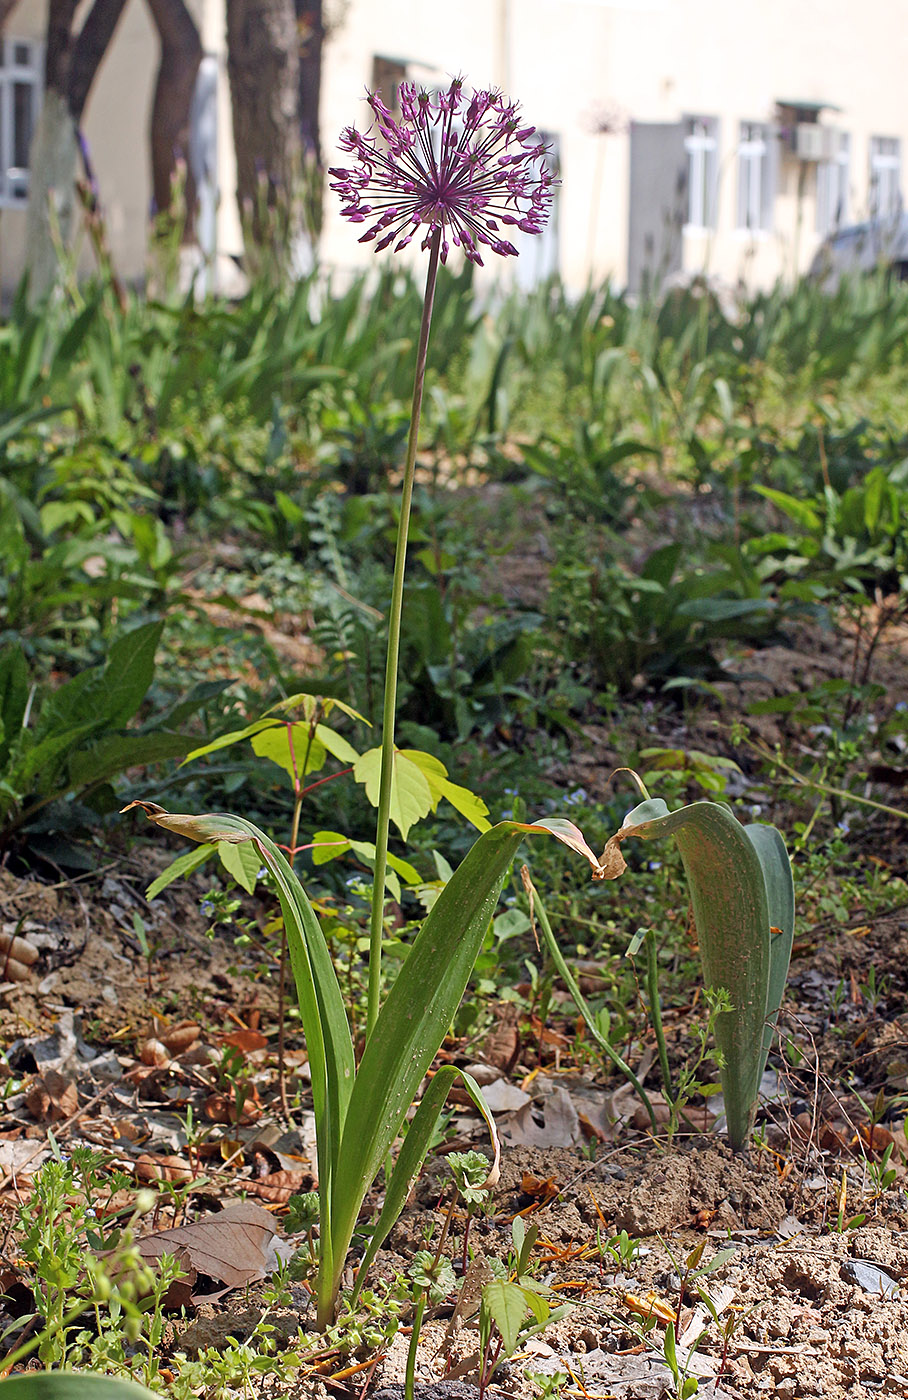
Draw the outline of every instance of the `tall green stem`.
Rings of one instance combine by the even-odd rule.
[[[371,909],[366,1038],[371,1036],[379,1012],[384,903],[391,799],[393,779],[395,724],[401,624],[408,532],[428,346],[439,259],[441,228],[435,228],[431,237],[423,312],[418,346],[407,450],[401,497],[389,618],[382,726],[382,745],[373,893]]]

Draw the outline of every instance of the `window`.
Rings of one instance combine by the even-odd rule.
[[[35,42],[6,39],[0,41],[0,205],[22,205],[27,201],[30,146],[37,119],[40,95],[39,66],[39,45]]]
[[[832,154],[817,165],[817,232],[822,236],[828,235],[847,222],[851,140],[848,133],[834,130],[831,134]]]
[[[713,229],[716,224],[717,188],[718,178],[718,119],[711,117],[693,117],[687,119],[687,131],[684,144],[688,162],[688,215],[687,226],[691,229]]]
[[[773,131],[769,125],[749,122],[741,122],[737,155],[737,227],[742,230],[768,231],[772,228],[774,193]]]
[[[873,136],[870,143],[870,212],[872,217],[884,219],[898,215],[902,206],[901,185],[901,155],[899,137]]]

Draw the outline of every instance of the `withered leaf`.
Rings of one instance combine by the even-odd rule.
[[[303,1192],[314,1189],[315,1179],[311,1172],[283,1169],[270,1173],[264,1177],[250,1181],[244,1185],[248,1193],[275,1204],[286,1204],[294,1192]]]
[[[232,1047],[246,1054],[266,1048],[268,1044],[268,1037],[258,1030],[246,1029],[241,1029],[222,1035],[218,1037],[219,1043],[226,1046]]]
[[[152,1233],[138,1241],[137,1248],[143,1259],[151,1263],[166,1254],[175,1255],[189,1275],[187,1282],[194,1283],[197,1277],[204,1276],[231,1288],[239,1287],[265,1276],[266,1253],[275,1230],[272,1218],[264,1208],[252,1202],[240,1202],[189,1225]]]
[[[62,1121],[72,1116],[78,1108],[78,1091],[75,1083],[67,1080],[57,1071],[48,1069],[43,1076],[36,1079],[27,1092],[25,1098],[26,1106],[37,1120],[55,1122]]]

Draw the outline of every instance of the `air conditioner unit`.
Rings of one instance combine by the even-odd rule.
[[[794,133],[793,152],[799,160],[815,162],[828,158],[828,144],[827,135],[828,129],[821,126],[817,123],[801,122],[796,125]]]

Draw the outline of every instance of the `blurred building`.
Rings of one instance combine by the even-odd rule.
[[[326,164],[336,160],[335,139],[343,125],[364,119],[363,89],[380,85],[387,97],[401,77],[439,86],[459,72],[474,86],[496,85],[521,102],[527,118],[547,135],[563,182],[551,228],[498,270],[529,284],[557,270],[574,288],[605,277],[631,286],[704,272],[723,283],[765,286],[808,266],[820,241],[836,227],[872,215],[885,220],[901,210],[908,121],[904,90],[908,45],[904,0],[764,0],[758,7],[740,0],[460,0],[455,9],[418,0],[332,0],[325,1],[332,27],[324,51],[321,127]],[[95,163],[115,261],[124,278],[140,278],[145,265],[150,183],[147,130],[157,44],[141,0],[130,1],[89,101],[84,131]],[[39,103],[44,0],[20,0],[7,26],[0,70],[0,276],[7,287],[22,265],[23,205],[28,198],[27,139]],[[229,101],[223,45],[223,0],[192,0],[206,49],[217,68],[217,251],[240,254],[241,233],[233,196]],[[323,262],[345,268],[370,262],[372,250],[358,245],[329,194],[320,251]]]

